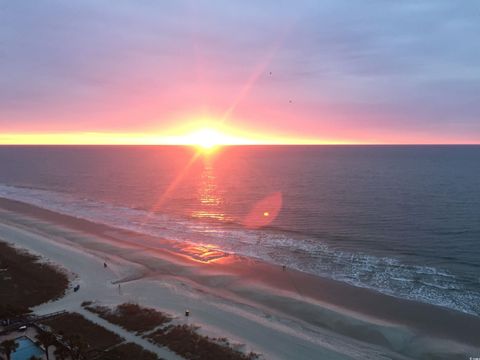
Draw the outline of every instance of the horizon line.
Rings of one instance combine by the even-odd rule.
[[[480,142],[478,143],[262,143],[240,144],[219,144],[215,146],[219,148],[224,147],[231,147],[276,146],[480,146]],[[0,147],[17,146],[19,147],[24,146],[40,146],[38,147],[51,146],[61,147],[66,146],[78,146],[87,147],[102,146],[125,146],[129,147],[138,146],[150,147],[150,146],[187,147],[194,147],[197,145],[191,144],[157,144],[127,143],[123,144],[119,143],[108,143],[100,144],[78,143],[52,144],[38,143],[24,144],[20,143],[16,144],[12,143],[0,143]]]

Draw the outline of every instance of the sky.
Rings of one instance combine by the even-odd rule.
[[[181,143],[201,135],[204,128],[212,128],[220,138],[232,143],[346,143],[403,144],[480,143],[480,2],[476,0],[449,1],[325,0],[300,1],[258,0],[221,1],[217,0],[84,0],[80,1],[30,0],[0,0],[0,143]]]

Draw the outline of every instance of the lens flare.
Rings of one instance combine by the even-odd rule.
[[[245,227],[254,229],[259,228],[270,225],[275,219],[278,215],[282,207],[282,203],[283,201],[281,192],[276,192],[267,196],[255,204],[245,218],[243,222]]]

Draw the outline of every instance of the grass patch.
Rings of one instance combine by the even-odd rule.
[[[245,354],[232,348],[226,339],[219,339],[201,335],[196,332],[197,328],[191,325],[170,325],[163,329],[158,330],[148,336],[153,342],[169,348],[186,359],[193,360],[251,360],[258,359],[260,355],[253,353]]]
[[[258,355],[254,353],[246,354],[233,349],[226,338],[219,339],[201,335],[197,333],[198,328],[190,325],[171,325],[172,317],[154,309],[141,307],[135,304],[128,303],[120,305],[113,309],[105,306],[92,306],[89,304],[85,306],[86,309],[99,315],[99,316],[112,323],[120,326],[129,331],[133,331],[142,333],[159,328],[151,334],[144,336],[153,342],[166,347],[180,355],[186,359],[197,360],[248,360],[259,359]]]
[[[64,338],[70,338],[78,336],[86,343],[86,350],[90,351],[94,349],[101,350],[109,348],[122,342],[123,338],[96,324],[88,320],[79,314],[73,313],[67,313],[67,314],[42,322]]]
[[[129,331],[140,333],[150,331],[173,320],[169,315],[165,314],[154,309],[141,307],[135,304],[126,303],[117,306],[114,310],[104,306],[94,306],[86,305],[85,308],[90,311],[97,314],[104,319]]]
[[[30,312],[29,308],[63,296],[68,286],[69,281],[66,275],[54,267],[50,265],[39,262],[39,257],[14,248],[5,242],[0,241],[0,300],[0,318],[6,318],[13,317]]]
[[[156,354],[151,352],[144,349],[140,346],[136,344],[132,343],[125,343],[127,344],[122,344],[104,352],[97,360],[123,360],[127,359],[144,360],[159,360],[159,358]]]
[[[144,333],[159,328],[152,333],[144,336],[154,343],[165,346],[186,359],[193,360],[252,360],[260,358],[256,353],[245,354],[232,348],[228,340],[224,338],[219,339],[201,335],[197,333],[198,328],[190,325],[175,325],[171,324],[172,318],[171,316],[150,308],[144,308],[134,304],[127,303],[119,305],[114,309],[104,306],[91,306],[91,304],[85,305],[86,309],[97,314],[106,320],[122,327],[129,331],[133,331],[139,333]]]

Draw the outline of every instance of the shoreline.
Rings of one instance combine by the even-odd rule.
[[[283,271],[281,267],[258,260],[219,252],[207,246],[203,248],[151,237],[90,222],[15,201],[0,198],[0,223],[44,236],[48,236],[52,241],[90,253],[136,265],[137,271],[124,275],[116,284],[134,284],[136,280],[157,281],[179,280],[205,294],[239,305],[243,310],[252,308],[263,313],[302,324],[311,331],[323,331],[340,335],[342,339],[346,338],[395,353],[399,356],[418,356],[419,352],[471,351],[480,348],[480,341],[477,335],[480,331],[480,318],[475,316],[429,304],[397,298],[370,290],[290,269]]]
[[[325,234],[304,232],[298,230],[267,226],[260,230],[245,229],[241,222],[229,221],[219,223],[200,220],[188,215],[149,213],[147,208],[98,202],[94,199],[80,198],[64,192],[57,192],[40,187],[0,185],[1,191],[0,197],[17,201],[53,212],[53,219],[62,214],[68,216],[62,221],[69,222],[73,217],[77,224],[80,219],[87,220],[82,228],[104,227],[118,233],[115,229],[131,234],[135,237],[172,239],[197,244],[212,243],[226,252],[262,261],[279,266],[285,265],[302,272],[348,284],[355,287],[365,288],[390,296],[443,307],[475,316],[480,316],[480,295],[468,280],[468,275],[463,268],[443,262],[449,258],[443,252],[436,261],[434,256],[427,257],[425,261],[408,260],[409,256],[418,257],[413,253],[404,253],[385,249],[383,245],[391,239],[386,239],[376,247],[363,246],[360,242],[344,242],[341,237],[332,242],[333,237]],[[108,230],[99,229],[100,233],[107,234]],[[365,245],[371,241],[365,238]],[[392,242],[397,236],[392,234]],[[420,254],[425,250],[419,249]]]

